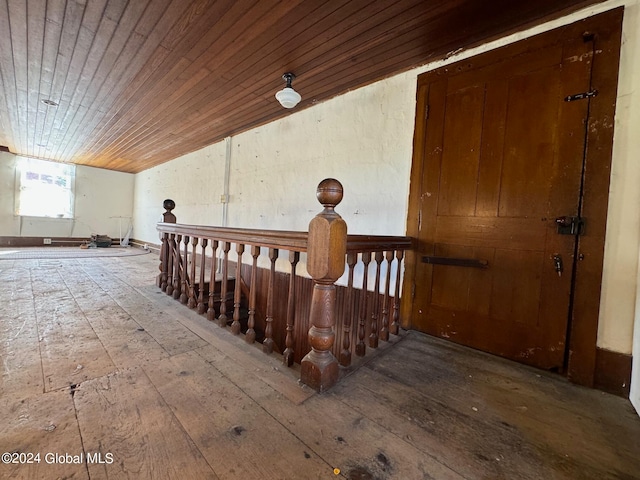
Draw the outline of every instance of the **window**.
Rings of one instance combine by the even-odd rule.
[[[16,214],[20,216],[29,216],[63,218],[73,218],[73,193],[75,174],[75,166],[65,164],[19,157],[17,170],[19,191],[16,197]]]

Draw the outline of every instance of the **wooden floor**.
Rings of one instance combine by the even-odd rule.
[[[627,400],[566,383],[565,379],[411,332],[375,356],[326,394],[317,395],[297,382],[297,374],[159,292],[154,285],[158,262],[154,254],[119,258],[23,260],[0,260],[0,352],[3,368],[0,402],[0,450],[29,464],[0,464],[0,478],[85,479],[358,479],[640,479],[640,421]]]

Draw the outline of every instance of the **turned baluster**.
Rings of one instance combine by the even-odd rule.
[[[343,187],[336,179],[325,179],[318,185],[317,197],[324,209],[309,223],[307,269],[314,282],[309,320],[311,326],[308,333],[308,337],[311,350],[301,361],[301,381],[319,391],[324,391],[336,383],[339,371],[338,362],[331,351],[335,338],[334,330],[336,313],[336,288],[334,282],[344,273],[347,238],[347,223],[333,210],[343,198]]]
[[[161,273],[158,275],[156,283],[158,287],[160,287],[162,291],[166,291],[168,255],[168,248],[167,244],[168,234],[164,231],[161,236],[160,266],[159,267]],[[162,221],[165,223],[176,223],[176,216],[170,212],[175,208],[175,202],[169,198],[163,201],[163,207],[165,211],[162,215]]]
[[[190,237],[186,235],[183,238],[183,256],[182,277],[182,281],[181,294],[179,298],[181,303],[186,304],[188,300],[189,285],[192,280],[188,278],[188,248]]]
[[[273,248],[269,248],[269,257],[271,264],[269,275],[267,298],[266,316],[265,337],[263,344],[263,352],[270,355],[273,351],[274,346],[273,333],[273,301],[274,291],[275,269],[275,264],[280,250]]]
[[[375,252],[376,271],[372,311],[371,322],[371,326],[369,338],[369,346],[372,348],[377,348],[379,338],[378,334],[379,302],[380,272],[381,263],[384,257],[383,252]]]
[[[360,356],[364,356],[366,352],[366,346],[364,341],[366,330],[367,308],[368,277],[369,266],[371,259],[371,252],[363,252],[361,257],[363,264],[363,284],[361,292],[360,305],[358,319],[358,341],[356,345],[356,355]]]
[[[246,342],[251,344],[255,342],[256,334],[254,327],[255,327],[255,318],[256,296],[257,291],[256,282],[258,270],[257,267],[257,260],[260,254],[260,247],[252,244],[251,248],[252,264],[250,284],[250,293],[248,319],[248,326],[245,338]]]
[[[188,300],[187,304],[189,308],[194,309],[197,304],[195,292],[196,284],[195,277],[196,279],[196,263],[197,255],[196,248],[199,241],[198,237],[193,237],[191,242],[192,246],[191,266],[190,273],[188,296]]]
[[[353,291],[354,269],[357,262],[357,253],[351,252],[347,254],[348,278],[346,298],[347,306],[343,326],[344,335],[342,341],[342,349],[339,355],[339,363],[343,366],[349,366],[351,363],[351,328],[354,311],[354,298]]]
[[[169,236],[167,232],[163,232],[161,238],[162,238],[161,245],[161,250],[160,254],[161,260],[160,268],[161,272],[157,279],[157,285],[162,291],[166,291],[168,274],[167,267],[168,269],[168,254],[169,250],[168,239]]]
[[[285,350],[283,354],[283,363],[289,367],[293,366],[294,360],[293,337],[295,311],[296,293],[295,289],[296,275],[296,267],[300,257],[299,252],[289,251],[289,261],[291,266],[290,270],[289,287],[287,309],[287,320],[285,344]]]
[[[206,248],[208,244],[208,239],[204,238],[201,241],[201,264],[200,269],[199,284],[197,304],[197,310],[199,314],[204,314],[207,308],[207,304],[205,303],[204,292],[205,283],[206,265]]]
[[[171,233],[169,237],[167,254],[168,258],[167,277],[166,287],[164,290],[167,295],[172,295],[173,289],[173,273],[174,269],[175,249],[175,234]]]
[[[394,257],[394,253],[392,250],[385,253],[385,257],[387,266],[385,282],[385,290],[383,302],[382,316],[380,334],[380,339],[387,342],[389,338],[389,304],[390,290],[391,268],[391,264]]]
[[[178,299],[180,297],[181,289],[181,264],[180,247],[182,240],[182,235],[177,233],[176,238],[176,242],[174,252],[174,266],[173,287],[173,291],[172,295],[174,299]]]
[[[159,268],[160,272],[156,278],[156,285],[162,289],[163,280],[166,284],[166,257],[165,253],[167,250],[166,244],[167,242],[167,236],[168,236],[166,232],[162,232],[160,236],[161,241],[160,256],[160,263]]]
[[[217,251],[219,242],[216,240],[212,240],[212,247],[211,266],[209,286],[209,295],[207,315],[207,319],[210,321],[215,321],[215,285],[216,281],[217,259]]]
[[[392,319],[393,319],[390,330],[393,334],[398,335],[400,325],[399,321],[400,301],[400,292],[401,270],[401,263],[405,252],[399,249],[396,253],[396,271],[395,290],[393,304],[393,310]]]
[[[231,243],[229,242],[223,241],[221,246],[222,246],[223,255],[222,272],[221,294],[220,309],[220,314],[218,318],[218,325],[221,327],[226,327],[227,322],[226,307],[228,280],[228,260]]]
[[[237,243],[236,246],[237,257],[236,266],[235,285],[234,294],[234,304],[233,321],[231,325],[231,332],[237,336],[241,330],[240,317],[241,295],[241,284],[242,280],[241,276],[242,262],[242,258],[245,248],[244,244]]]

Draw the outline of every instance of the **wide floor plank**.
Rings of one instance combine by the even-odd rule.
[[[0,358],[2,358],[2,375],[0,382],[2,392],[6,395],[16,391],[20,395],[28,395],[44,392],[44,381],[40,351],[37,322],[33,294],[31,286],[31,270],[25,266],[19,264],[11,268],[0,268]],[[4,267],[9,263],[13,265],[13,261],[2,261],[0,267]]]
[[[85,463],[74,463],[84,452],[74,408],[73,400],[69,388],[52,392],[22,397],[0,395],[0,453],[11,453],[24,454],[22,463],[15,463],[8,464],[3,461],[0,465],[0,479],[56,479],[60,478],[89,479]],[[20,457],[15,460],[20,462]]]
[[[288,430],[288,425],[282,425],[242,390],[196,352],[189,352],[144,368],[155,385],[219,477],[226,479],[272,478],[291,479],[300,478],[301,471],[305,479],[324,479],[334,470]],[[285,398],[279,398],[283,405],[290,404]],[[231,359],[227,357],[226,362],[232,364]]]
[[[136,289],[124,281],[106,271],[99,265],[81,266],[85,273],[108,298],[125,312],[140,326],[167,352],[172,355],[189,351],[207,345],[205,341],[180,323],[175,321],[169,313],[165,312],[163,308],[152,302],[145,300]]]
[[[347,371],[338,385],[321,396],[298,382],[299,368],[287,369],[277,355],[265,356],[257,345],[252,346],[161,292],[154,284],[159,265],[156,256],[0,260],[0,358],[3,362],[0,395],[0,451],[81,455],[83,463],[0,464],[0,478],[25,479],[87,478],[184,479],[316,479],[381,480],[434,479],[499,480],[640,479],[640,419],[627,400],[570,384],[560,376],[530,368],[414,332],[407,332]]]
[[[74,400],[76,406],[85,452],[93,454],[99,453],[106,463],[87,463],[91,479],[124,479],[135,478],[146,479],[157,478],[183,480],[188,478],[199,479],[218,479],[216,475],[155,388],[142,369],[132,368],[97,379],[84,382],[75,393]],[[109,453],[113,460],[109,464]]]
[[[114,365],[108,353],[72,296],[59,270],[62,260],[39,261],[37,274],[32,275],[32,291],[38,330],[45,391],[49,391],[78,384],[85,380],[102,376],[114,370]]]
[[[420,451],[404,440],[380,426],[376,421],[345,404],[340,397],[331,393],[316,395],[294,408],[273,394],[273,390],[266,384],[259,382],[247,382],[248,375],[242,365],[230,364],[225,356],[216,349],[208,347],[199,350],[200,354],[230,379],[236,383],[267,412],[283,424],[303,442],[308,445],[331,465],[344,473],[349,478],[387,478],[410,479],[414,478],[457,479],[465,478],[454,470],[442,464],[429,453]]]
[[[158,361],[163,358],[167,358],[169,354],[144,327],[140,324],[124,309],[119,305],[82,270],[75,265],[69,264],[60,270],[65,273],[65,284],[87,320],[117,367],[125,368]]]
[[[637,416],[626,400],[570,384],[560,377],[423,335],[412,332],[406,336],[401,349],[392,350],[370,362],[364,371],[344,382],[336,389],[345,393],[346,401],[360,409],[375,410],[369,402],[363,403],[364,394],[351,394],[350,383],[366,391],[377,390],[386,397],[379,401],[383,410],[394,404],[397,409],[388,412],[390,419],[379,413],[380,421],[390,429],[397,430],[398,415],[406,414],[409,421],[442,439],[441,447],[448,451],[461,449],[460,458],[475,456],[491,478],[517,478],[602,479],[631,478],[640,474],[640,433]],[[612,430],[619,441],[611,442]],[[387,387],[381,392],[379,386],[383,381]],[[627,460],[620,463],[621,451]]]

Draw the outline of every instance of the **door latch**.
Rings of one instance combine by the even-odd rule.
[[[594,97],[598,95],[598,90],[594,90],[566,96],[564,100],[567,102],[570,102],[578,100],[586,99]]]
[[[554,267],[559,277],[561,277],[563,270],[563,263],[562,258],[559,254],[555,254],[553,257]]]
[[[583,218],[579,217],[571,216],[560,216],[562,217],[557,217],[555,221],[557,226],[557,233],[563,235],[583,235],[584,233],[585,222]]]

